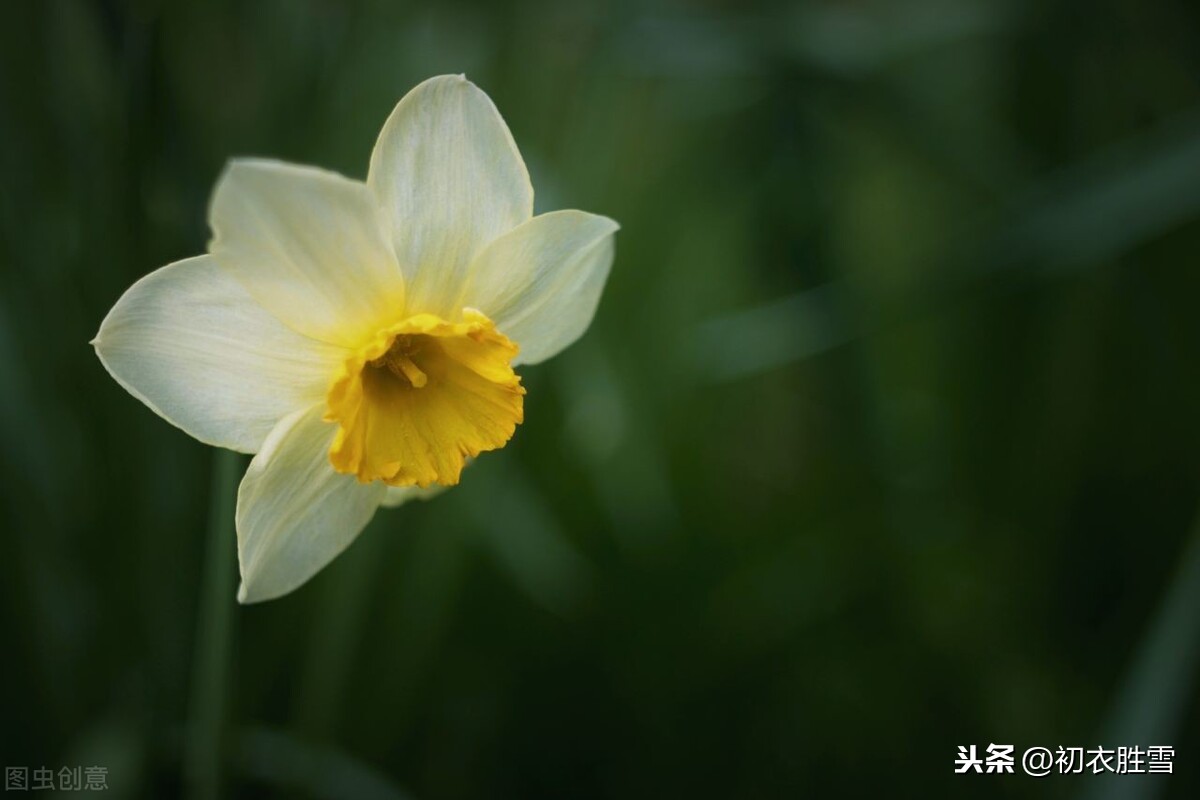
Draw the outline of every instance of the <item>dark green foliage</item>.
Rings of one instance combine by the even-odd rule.
[[[0,11],[0,467],[3,762],[9,765],[107,764],[112,797],[168,797],[180,793],[213,452],[163,422],[110,380],[87,344],[110,305],[141,274],[206,248],[206,199],[226,157],[262,154],[364,176],[374,135],[402,93],[433,73],[464,72],[493,97],[523,149],[542,210],[580,207],[621,221],[616,265],[592,331],[558,360],[525,370],[527,420],[507,450],[481,458],[452,493],[380,515],[347,554],[289,598],[235,611],[227,764],[231,797],[1074,797],[1109,790],[1080,777],[952,776],[955,745],[1175,745],[1177,774],[1168,782],[1126,777],[1114,797],[1198,797],[1197,510],[1200,466],[1200,8],[1193,2],[834,2],[801,4],[500,2],[459,3],[10,0]]]

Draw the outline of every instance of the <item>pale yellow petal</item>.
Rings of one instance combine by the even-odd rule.
[[[536,363],[555,355],[582,335],[591,322],[614,257],[614,234],[620,226],[608,218],[571,209],[537,216],[491,243],[472,264],[464,304],[479,309],[494,321],[498,329],[520,346],[520,352],[514,363]]]
[[[253,459],[239,489],[236,515],[239,559],[242,581],[238,596],[240,602],[249,603],[276,598],[299,587],[346,548],[367,524],[385,495],[382,483],[361,484],[354,477],[336,473],[329,464],[328,452],[336,427],[323,421],[321,405],[289,415],[271,433],[258,455]]]
[[[214,237],[209,248],[215,258],[266,308],[295,330],[326,342],[353,347],[401,314],[404,307],[404,280],[389,245],[374,194],[364,184],[327,171],[266,160],[249,159],[232,161],[218,183],[209,215]]]
[[[524,162],[502,117],[486,94],[462,76],[439,76],[421,83],[400,101],[385,124],[373,150],[367,182],[378,197],[386,218],[394,251],[408,282],[408,309],[413,313],[427,312],[446,317],[457,310],[464,276],[473,257],[492,240],[530,218],[533,206],[533,191]]]
[[[277,422],[295,409],[309,407],[325,395],[331,374],[347,355],[345,350],[302,336],[286,326],[261,307],[207,255],[173,263],[142,278],[126,291],[104,320],[93,343],[104,366],[121,385],[162,417],[205,443],[247,452],[255,452]]]

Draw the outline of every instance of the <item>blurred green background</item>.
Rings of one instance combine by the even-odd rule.
[[[460,3],[9,0],[0,11],[0,390],[3,763],[10,766],[107,765],[111,797],[174,797],[192,788],[183,767],[219,721],[224,795],[238,797],[390,798],[947,797],[1183,798],[1200,796],[1200,529],[1197,525],[1200,471],[1200,7],[1189,0],[732,3]],[[163,422],[109,379],[87,343],[116,298],[141,274],[205,249],[207,196],[227,157],[262,154],[363,176],[376,133],[398,98],[426,76],[465,71],[501,108],[531,169],[539,211],[581,207],[621,221],[615,268],[591,332],[556,361],[524,370],[527,420],[507,450],[481,458],[453,493],[380,514],[352,548],[298,593],[262,606],[201,603],[215,453]],[[952,775],[957,745],[1175,746],[1175,774],[1168,779]],[[227,705],[221,709],[219,637],[198,638],[197,621],[229,615]],[[234,559],[231,518],[219,518],[221,562]]]

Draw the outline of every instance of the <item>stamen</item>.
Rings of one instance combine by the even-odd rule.
[[[425,386],[428,380],[427,376],[412,360],[408,355],[399,353],[388,353],[388,368],[395,374],[407,378],[414,388],[421,388]]]
[[[405,380],[414,388],[423,388],[429,382],[426,374],[413,360],[411,356],[419,350],[419,346],[415,347],[411,336],[398,336],[384,355],[369,362],[372,367],[379,368],[385,367],[395,376]]]

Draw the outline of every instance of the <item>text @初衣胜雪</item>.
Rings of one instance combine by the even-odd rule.
[[[1054,751],[1047,747],[1033,746],[1026,749],[1020,759],[1020,767],[1025,774],[1035,777],[1043,777],[1052,773],[1059,774],[1105,773],[1125,775],[1150,774],[1169,774],[1173,772],[1174,747],[1168,746],[1122,746],[1111,748],[1064,747],[1060,745]],[[956,774],[972,773],[1011,774],[1016,772],[1017,762],[1014,745],[989,744],[981,756],[977,745],[959,745],[954,770]]]

